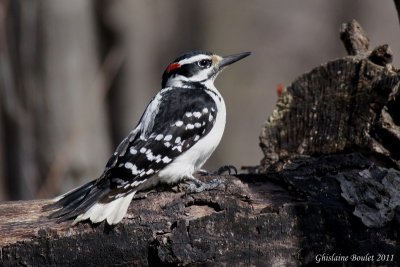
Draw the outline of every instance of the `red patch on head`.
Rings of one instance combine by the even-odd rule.
[[[280,83],[277,85],[277,93],[279,97],[282,95],[285,89],[283,85]]]
[[[182,66],[178,63],[173,63],[171,64],[167,67],[166,72],[170,72]]]

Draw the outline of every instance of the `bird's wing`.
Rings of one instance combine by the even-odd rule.
[[[171,162],[178,156],[187,150],[195,144],[204,136],[208,134],[214,125],[217,111],[217,106],[212,98],[206,91],[199,89],[173,88],[161,90],[148,106],[137,127],[121,142],[116,151],[110,159],[107,165],[102,179],[109,179],[111,190],[107,196],[110,200],[123,196],[132,191],[132,189],[144,182],[151,176],[157,173]]]

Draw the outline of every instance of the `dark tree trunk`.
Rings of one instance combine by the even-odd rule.
[[[31,199],[38,196],[47,197],[56,194],[62,186],[69,188],[74,186],[63,182],[77,180],[79,184],[83,182],[83,177],[96,177],[106,159],[98,156],[110,154],[110,142],[104,104],[104,82],[98,58],[95,22],[91,1],[1,1],[0,11],[4,12],[0,30],[0,89],[2,109],[2,124],[4,151],[6,186],[10,199]]]

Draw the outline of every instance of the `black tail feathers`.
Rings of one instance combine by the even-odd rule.
[[[42,210],[45,211],[56,210],[48,216],[48,218],[57,220],[57,222],[61,222],[66,221],[72,219],[86,211],[91,207],[110,191],[108,186],[102,186],[103,183],[98,183],[98,180],[93,180],[63,195],[56,199],[54,203],[49,204],[42,207]]]

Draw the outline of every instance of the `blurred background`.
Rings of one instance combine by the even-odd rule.
[[[396,65],[400,48],[400,28],[393,1],[359,0],[322,1],[318,0],[253,0],[249,1],[209,0],[198,1],[176,0],[113,0],[0,0],[0,200],[32,199],[53,197],[100,175],[108,158],[118,144],[136,124],[147,104],[160,88],[161,76],[166,66],[182,53],[192,50],[208,50],[223,55],[252,50],[252,55],[229,68],[216,80],[216,85],[223,95],[227,106],[227,125],[222,142],[205,167],[211,171],[224,164],[232,164],[238,167],[258,165],[262,157],[258,144],[258,138],[262,125],[271,113],[277,98],[276,89],[279,82],[286,86],[298,76],[327,61],[347,55],[339,39],[340,24],[355,18],[361,23],[371,40],[372,46],[388,43],[394,52]]]

